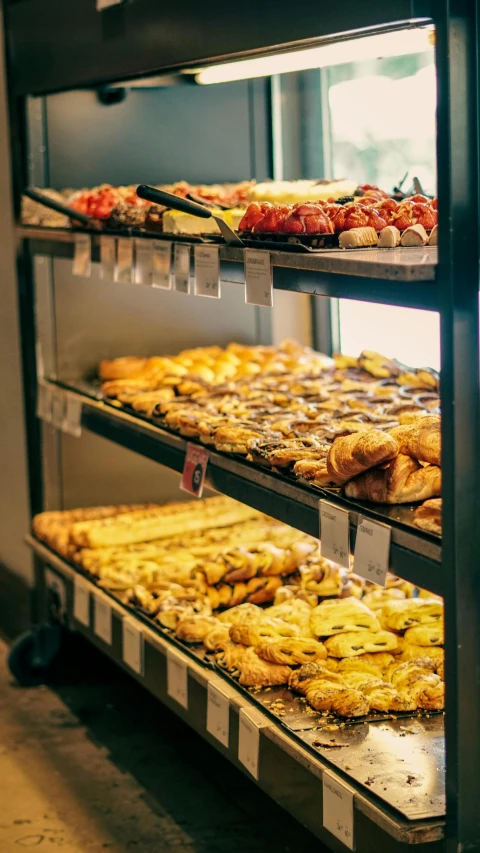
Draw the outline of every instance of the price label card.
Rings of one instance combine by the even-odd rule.
[[[259,777],[259,759],[260,737],[260,729],[264,726],[255,720],[252,711],[247,712],[244,708],[241,708],[239,714],[239,731],[238,754],[238,759],[249,771],[257,781]]]
[[[51,422],[54,427],[59,430],[63,430],[66,412],[66,396],[63,391],[53,389],[52,393]]]
[[[130,238],[126,238],[122,237],[117,239],[117,260],[114,279],[116,282],[127,283],[132,283],[134,274],[134,241]]]
[[[273,307],[273,282],[271,266],[270,253],[263,250],[245,249],[244,254],[245,276],[246,284],[245,299],[246,303],[266,307]]]
[[[171,289],[171,251],[172,243],[160,240],[153,240],[153,257],[152,286],[163,289]]]
[[[64,431],[69,434],[77,438],[81,436],[82,402],[80,399],[70,394],[67,394],[66,403],[66,407],[64,423]]]
[[[74,594],[74,618],[86,627],[90,627],[90,591],[84,580],[80,577],[75,577]]]
[[[176,243],[174,249],[174,287],[176,291],[187,294],[189,293],[190,285],[190,247],[182,244]]]
[[[115,237],[107,235],[100,235],[100,275],[101,279],[111,281],[115,280],[116,248],[116,242]]]
[[[182,477],[180,484],[180,489],[190,493],[199,498],[202,496],[209,456],[209,451],[188,442]]]
[[[184,708],[188,710],[188,673],[187,666],[179,656],[174,652],[169,650],[167,654],[167,694]]]
[[[323,776],[323,824],[325,828],[351,850],[355,850],[354,835],[354,820],[353,791],[345,787],[344,784],[331,775],[324,771]]]
[[[72,270],[73,275],[87,277],[89,277],[91,273],[91,236],[88,234],[75,233],[74,254]]]
[[[384,524],[361,518],[358,525],[354,558],[354,572],[360,576],[381,586],[385,586],[389,563],[391,528]]]
[[[329,502],[324,500],[319,500],[320,526],[320,550],[321,556],[349,569],[350,565],[349,520],[349,515],[348,511],[337,507]]]
[[[37,417],[47,423],[52,423],[52,390],[50,386],[43,383],[39,383],[37,389],[37,407],[36,411]]]
[[[202,296],[220,298],[220,282],[219,251],[218,246],[208,246],[198,245],[194,247],[195,275],[194,293],[198,296]]]
[[[142,632],[131,619],[123,618],[123,661],[135,672],[140,675],[144,676],[144,637]]]
[[[207,711],[207,731],[211,734],[224,746],[228,749],[229,743],[229,712],[230,704],[229,699],[218,687],[210,682],[208,684]]]
[[[112,613],[110,605],[102,599],[95,597],[94,602],[94,633],[108,645],[112,645]]]
[[[152,285],[153,267],[153,250],[152,241],[145,239],[139,238],[135,240],[135,284]]]

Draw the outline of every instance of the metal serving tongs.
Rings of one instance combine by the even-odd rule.
[[[137,195],[142,199],[202,218],[214,218],[226,243],[240,246],[244,245],[238,236],[222,217],[214,214],[209,208],[197,203],[152,187],[144,185],[137,186]]]
[[[91,228],[100,229],[102,224],[95,218],[83,213],[76,211],[75,209],[57,202],[46,196],[36,190],[29,188],[25,188],[22,194],[50,209],[63,214],[71,219],[79,222]]]

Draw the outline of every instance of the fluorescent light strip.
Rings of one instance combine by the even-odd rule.
[[[314,48],[222,64],[198,70],[195,77],[197,83],[205,85],[274,75],[289,72],[325,67],[371,59],[429,52],[433,52],[433,27],[422,27],[401,30],[328,44]]]

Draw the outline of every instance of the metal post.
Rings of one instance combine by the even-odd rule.
[[[440,0],[434,5],[437,19],[438,116],[437,137],[440,213],[439,286],[441,294],[442,395],[443,555],[442,565],[445,593],[446,643],[447,853],[480,850],[480,804],[478,774],[480,762],[480,625],[480,505],[479,318],[479,202],[478,133],[479,99],[478,56],[479,10],[475,0]]]

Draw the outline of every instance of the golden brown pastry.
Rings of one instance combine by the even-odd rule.
[[[230,627],[230,637],[233,642],[248,646],[257,646],[264,640],[269,638],[292,637],[299,635],[299,630],[297,626],[278,620],[270,620],[266,618],[260,621],[237,622]]]
[[[293,467],[294,474],[300,479],[311,485],[320,487],[330,485],[335,482],[334,481],[328,469],[326,455],[321,458],[313,458],[303,459],[295,463]]]
[[[332,697],[331,706],[331,711],[343,717],[358,717],[367,715],[369,711],[369,699],[360,691],[347,688],[337,693]]]
[[[393,600],[404,600],[406,596],[404,591],[400,589],[394,588],[378,589],[378,588],[364,594],[362,601],[363,604],[373,611],[381,610],[386,602]]]
[[[443,602],[433,599],[416,598],[403,601],[393,601],[386,604],[380,613],[380,619],[382,626],[385,630],[391,630],[400,632],[417,625],[440,624],[443,618]]]
[[[441,417],[436,415],[428,415],[417,419],[410,425],[400,426],[390,430],[390,434],[399,444],[399,452],[424,462],[438,466],[441,464]]]
[[[177,624],[175,631],[175,635],[180,639],[186,642],[193,643],[203,642],[205,636],[211,629],[218,626],[218,621],[215,617],[191,616],[181,620]]]
[[[435,661],[427,657],[421,657],[402,663],[393,663],[387,670],[385,674],[385,679],[400,688],[407,689],[413,684],[420,675],[428,675],[435,673],[436,665]]]
[[[400,711],[414,711],[417,706],[415,699],[409,695],[406,691],[398,690],[390,684],[383,682],[379,684],[369,684],[364,687],[363,692],[368,700],[370,710],[386,713]]]
[[[361,655],[363,656],[341,659],[338,663],[338,669],[337,671],[345,677],[350,673],[361,674],[363,678],[364,676],[382,679],[382,671],[380,667],[376,666],[369,661],[363,660],[368,655]],[[390,663],[394,661],[393,656],[389,656],[391,659]]]
[[[142,358],[130,356],[128,357],[122,357],[111,360],[104,360],[99,363],[98,371],[101,379],[106,380],[112,380],[130,378],[138,376],[146,367],[148,362],[148,358]]]
[[[225,644],[230,642],[229,631],[230,624],[226,623],[221,623],[212,627],[204,636],[203,641],[205,648],[209,651],[216,651],[222,648]]]
[[[302,664],[312,661],[318,661],[325,660],[327,656],[326,650],[323,644],[311,639],[298,638],[292,638],[272,639],[261,642],[255,649],[256,653],[263,659],[273,663],[292,665]]]
[[[380,503],[393,504],[409,503],[425,499],[441,493],[441,469],[433,465],[422,466],[414,458],[400,454],[386,466],[369,470],[345,484],[345,493],[348,497]]]
[[[385,631],[372,632],[370,631],[355,631],[335,635],[327,638],[324,643],[326,649],[329,656],[339,658],[351,657],[364,654],[366,652],[374,653],[383,651],[387,652],[395,649],[397,645],[397,636],[391,632]]]
[[[386,671],[389,666],[393,663],[395,659],[392,653],[386,652],[379,652],[375,653],[367,653],[356,659],[359,664],[361,662],[370,664],[381,671],[382,675]]]
[[[421,646],[441,646],[444,642],[444,630],[442,622],[431,625],[420,625],[407,629],[404,636],[404,643]]]
[[[248,650],[246,646],[241,645],[230,642],[222,644],[221,650],[215,654],[215,658],[218,664],[223,667],[232,672],[239,672],[239,668],[242,660]]]
[[[421,506],[416,509],[414,517],[414,523],[420,528],[429,532],[441,535],[442,531],[442,498],[434,498],[424,502]]]
[[[380,624],[376,616],[358,600],[351,598],[340,600],[324,601],[311,611],[310,622],[314,635],[318,637],[329,636],[346,632],[375,632],[380,630]]]
[[[331,682],[341,686],[345,686],[345,681],[341,676],[337,676],[333,671],[328,668],[327,663],[315,661],[304,664],[298,669],[292,671],[288,684],[291,689],[304,695],[309,685],[323,677],[327,677]]]
[[[397,657],[398,660],[405,661],[409,661],[421,657],[428,657],[435,661],[436,665],[444,660],[444,649],[439,646],[434,646],[428,647],[406,642],[404,638],[399,638],[398,642],[400,653]]]
[[[240,671],[239,683],[248,687],[263,687],[284,684],[288,683],[289,677],[292,671],[289,666],[281,665],[267,662],[258,656],[251,646],[242,657],[239,665]]]
[[[327,459],[327,466],[332,482],[340,485],[370,468],[384,463],[394,458],[398,453],[398,443],[389,434],[373,429],[366,431],[336,438],[329,452]]]
[[[234,624],[237,622],[244,622],[248,620],[260,620],[264,618],[264,611],[259,607],[255,605],[247,603],[244,603],[230,608],[229,610],[219,614],[218,618],[220,622]]]

